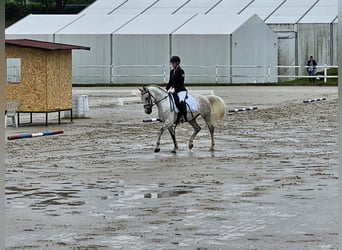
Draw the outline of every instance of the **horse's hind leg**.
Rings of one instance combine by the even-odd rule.
[[[198,124],[196,120],[197,119],[193,119],[189,121],[189,123],[194,129],[194,131],[192,135],[189,140],[189,149],[192,149],[193,147],[193,141],[198,133],[200,132],[201,128]]]
[[[168,130],[170,134],[174,144],[174,148],[172,152],[172,153],[176,153],[176,152],[178,149],[178,145],[176,140],[175,129],[174,127],[170,127],[169,129],[168,127]]]
[[[214,151],[215,144],[214,133],[214,127],[211,121],[211,117],[209,116],[210,117],[205,117],[204,119],[208,127],[211,137],[211,146],[210,150],[213,151]]]

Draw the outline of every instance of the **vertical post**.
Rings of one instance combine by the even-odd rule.
[[[325,63],[324,68],[324,83],[327,83],[327,66]]]
[[[267,67],[267,76],[268,82],[271,82],[271,67],[270,63]]]
[[[341,75],[338,79],[338,97],[339,95],[338,102],[338,125],[339,123],[338,130],[338,153],[338,176],[342,176],[342,151],[341,147],[342,139],[342,132],[341,128],[342,120],[342,79]],[[342,181],[340,177],[339,180],[339,199],[338,210],[336,211],[338,218],[339,231],[338,238],[339,245],[338,248],[342,250],[342,235],[340,229],[341,231],[342,225],[342,213],[340,212],[342,208]],[[338,40],[337,38],[338,44],[337,50],[338,54],[338,64],[339,70],[342,70],[342,23],[340,20],[338,23]],[[342,14],[342,4],[340,0],[338,4],[339,15],[341,18]]]
[[[295,24],[295,66],[298,66],[296,67],[295,68],[295,73],[296,79],[298,79],[299,73],[299,69],[300,69],[302,68],[300,67],[301,68],[297,67],[299,66],[299,49],[298,32],[298,26],[299,25]]]
[[[0,112],[1,116],[0,123],[0,249],[5,249],[5,196],[4,192],[5,188],[5,162],[4,158],[5,140],[4,116],[5,110],[5,80],[6,76],[5,71],[5,31],[4,33],[5,27],[5,13],[4,9],[5,5],[5,0],[0,0]]]
[[[163,65],[163,79],[164,83],[167,83],[166,74],[167,70],[166,72],[166,65]]]
[[[216,63],[215,68],[215,83],[218,84],[218,66]]]

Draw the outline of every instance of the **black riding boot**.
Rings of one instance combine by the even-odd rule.
[[[188,122],[187,117],[187,110],[186,103],[182,101],[180,104],[180,110],[181,108],[180,113],[182,117],[183,115],[184,121],[184,122]]]
[[[187,114],[186,103],[184,102],[180,102],[179,105],[179,114],[178,112],[177,117],[176,123],[178,126],[179,122],[180,124],[181,118],[183,118],[183,122],[187,122]]]

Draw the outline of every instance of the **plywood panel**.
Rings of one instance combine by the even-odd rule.
[[[20,102],[20,107],[18,111],[25,112],[44,112],[47,110],[46,81],[47,77],[46,72],[46,63],[47,59],[48,51],[34,49],[28,48],[23,48],[15,46],[10,45],[6,45],[6,58],[21,58],[21,62],[22,82],[17,84],[6,84],[5,88],[6,94],[6,100],[16,100]]]
[[[20,104],[19,112],[46,112],[64,109],[72,109],[72,69],[71,64],[72,62],[70,50],[66,51],[50,51],[38,49],[24,48],[10,45],[6,45],[6,58],[21,58],[21,62],[22,82],[17,84],[6,84],[6,100],[17,100]]]
[[[49,52],[47,63],[47,107],[48,111],[63,109],[72,109],[72,69],[71,65],[72,61],[71,56],[71,51],[69,50],[67,51],[53,51]]]

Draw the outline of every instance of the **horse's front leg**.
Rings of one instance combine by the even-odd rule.
[[[172,126],[168,128],[168,130],[170,134],[174,144],[174,148],[172,152],[171,150],[172,153],[176,153],[176,152],[178,149],[178,145],[176,139],[175,130],[176,129]]]
[[[156,153],[160,152],[160,143],[161,137],[165,130],[165,129],[164,125],[159,131],[157,138],[156,147],[154,151]]]

